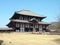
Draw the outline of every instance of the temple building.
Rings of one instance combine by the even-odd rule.
[[[33,12],[29,10],[21,10],[19,11],[14,12],[13,16],[10,18],[10,22],[6,25],[10,28],[12,28],[16,31],[21,32],[27,32],[40,31],[38,32],[42,31],[46,31],[48,26],[51,24],[41,21],[45,18],[47,17]]]

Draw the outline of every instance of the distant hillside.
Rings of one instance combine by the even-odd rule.
[[[59,26],[58,22],[51,22],[51,26],[50,24],[48,28],[51,29],[58,29],[58,24]]]
[[[60,34],[60,22],[52,22],[50,23],[52,24],[47,27],[52,31],[57,32],[55,33],[59,32]]]

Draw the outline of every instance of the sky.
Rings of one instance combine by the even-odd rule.
[[[60,0],[0,0],[0,29],[2,27],[6,27],[6,25],[10,22],[9,17],[10,19],[13,15],[15,11],[19,11],[23,9],[28,10],[30,10],[37,13],[41,15],[47,16],[48,17],[42,20],[45,22],[52,22],[56,21],[57,16],[60,14]]]

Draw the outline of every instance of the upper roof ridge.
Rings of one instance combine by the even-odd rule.
[[[43,17],[47,17],[42,15],[41,15],[30,10],[27,10],[23,9],[19,11],[16,11],[16,13],[26,15],[32,16]]]
[[[32,11],[27,9],[28,10],[25,9],[20,10],[15,12],[27,11]]]

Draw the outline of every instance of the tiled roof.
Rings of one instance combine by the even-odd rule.
[[[47,17],[33,12],[29,10],[19,10],[21,11],[16,11],[16,13],[26,15],[31,16],[42,17]]]
[[[22,22],[29,23],[29,22],[25,20],[20,20],[14,19],[10,21],[17,22]]]
[[[16,22],[20,22],[27,23],[31,23],[29,21],[23,20],[14,19],[10,21]],[[43,22],[37,22],[40,24],[49,24],[51,23]]]

